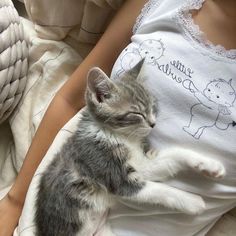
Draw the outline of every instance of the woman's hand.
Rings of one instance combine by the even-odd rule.
[[[0,201],[0,236],[12,236],[15,229],[17,225],[22,211],[23,205],[12,198],[8,195],[7,195],[1,200]]]

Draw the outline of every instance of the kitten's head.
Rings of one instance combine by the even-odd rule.
[[[147,136],[155,124],[157,111],[155,99],[144,86],[142,83],[142,76],[140,72],[143,62],[141,60],[129,73],[125,73],[123,77],[118,81],[113,81],[100,69],[96,67],[91,69],[88,74],[87,82],[86,99],[87,106],[90,113],[96,121],[121,134],[136,137],[143,137]]]

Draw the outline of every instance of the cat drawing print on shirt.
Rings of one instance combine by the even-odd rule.
[[[191,107],[190,114],[190,120],[188,125],[183,127],[183,130],[194,137],[196,139],[200,139],[201,135],[203,134],[204,130],[213,127],[215,127],[221,130],[227,130],[230,126],[234,127],[236,124],[233,118],[232,110],[234,112],[234,103],[236,98],[236,94],[235,90],[232,85],[232,78],[228,81],[220,78],[209,82],[203,91],[198,90],[191,80],[187,79],[183,83],[184,88],[188,89],[197,98],[198,102]]]
[[[165,49],[163,43],[160,38],[159,40],[153,39],[143,40],[139,45],[139,47],[127,48],[123,51],[123,55],[121,57],[120,65],[121,67],[116,74],[119,78],[122,73],[129,71],[140,61],[145,58],[145,63],[155,65],[156,61],[161,58],[164,54]]]

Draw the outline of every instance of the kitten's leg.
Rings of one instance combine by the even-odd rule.
[[[81,230],[75,235],[78,236],[92,236],[96,235],[97,236],[95,233],[99,225],[101,220],[103,217],[103,212],[96,212],[96,211],[92,209],[88,209],[82,210],[80,208],[79,212],[80,218],[83,223],[83,227],[81,227]],[[100,235],[103,236],[103,235],[104,234]]]
[[[149,181],[146,181],[145,184],[140,191],[138,191],[135,195],[124,197],[122,197],[122,198],[141,203],[155,204],[159,204],[163,206],[167,207],[171,209],[175,209],[181,212],[192,215],[199,214],[205,210],[205,204],[202,198],[199,196],[179,190],[162,183],[153,182]]]
[[[158,181],[164,180],[179,173],[180,171],[187,170],[193,170],[205,176],[215,178],[220,178],[224,177],[225,173],[225,169],[223,165],[218,161],[202,155],[191,150],[186,149],[182,148],[169,148],[171,149],[166,149],[159,152],[158,153],[152,150],[147,153],[148,158],[144,158],[144,160],[141,167],[135,167],[139,174],[140,173],[143,178],[147,180]],[[155,157],[153,156],[158,155]]]
[[[177,169],[182,170],[192,169],[206,176],[216,178],[220,178],[224,177],[225,173],[225,169],[221,162],[220,162],[209,157],[203,155],[191,150],[182,148],[172,148],[170,149],[161,151],[158,156],[157,159],[162,160],[168,159],[170,160],[174,160],[173,164],[175,164]]]

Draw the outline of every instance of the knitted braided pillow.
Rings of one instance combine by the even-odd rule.
[[[18,103],[21,97],[26,84],[26,75],[28,67],[27,56],[28,58],[28,48],[24,36],[23,28],[20,21],[20,18],[11,0],[0,0],[0,123],[7,119],[12,112]]]

